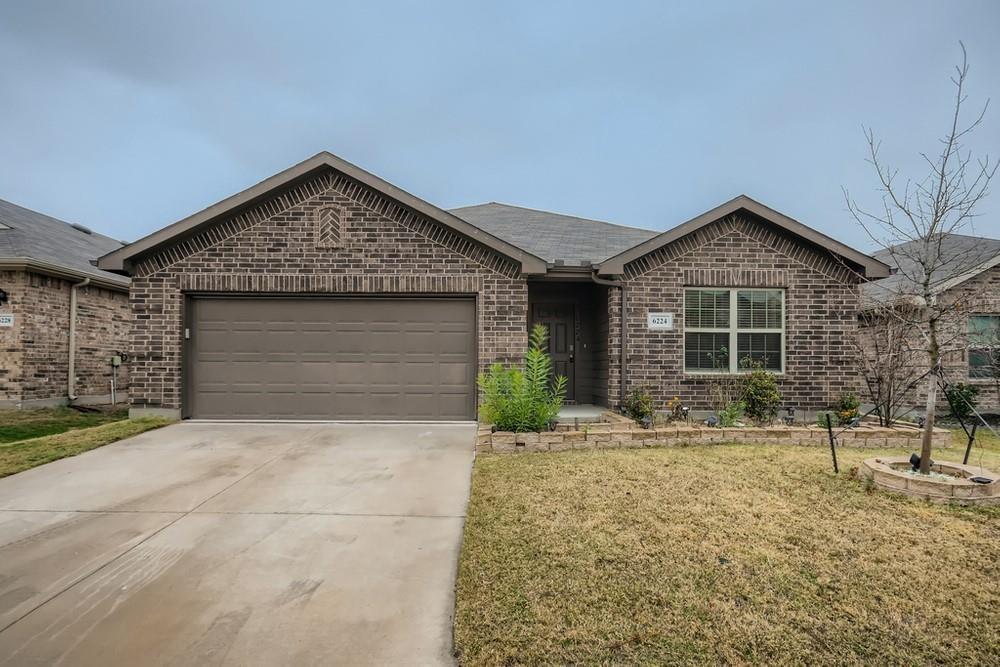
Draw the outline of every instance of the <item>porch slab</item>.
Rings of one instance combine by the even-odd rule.
[[[576,405],[564,405],[560,410],[557,417],[557,421],[563,423],[573,423],[575,420],[581,423],[592,423],[601,421],[601,416],[608,409],[603,407],[589,404],[578,404]]]

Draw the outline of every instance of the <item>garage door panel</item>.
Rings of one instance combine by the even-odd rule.
[[[469,419],[474,417],[475,381],[475,311],[472,299],[326,299],[266,298],[254,299],[196,298],[193,303],[193,335],[189,350],[188,413],[201,418],[377,419]]]

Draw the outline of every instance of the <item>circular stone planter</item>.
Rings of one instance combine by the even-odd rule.
[[[937,502],[946,502],[965,505],[1000,504],[1000,476],[984,468],[948,462],[933,463],[931,471],[947,477],[915,475],[907,456],[871,458],[864,461],[859,471],[862,477],[871,479],[876,487]],[[969,477],[983,477],[992,479],[992,483],[984,484],[970,481]]]

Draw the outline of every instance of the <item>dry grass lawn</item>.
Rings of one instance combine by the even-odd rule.
[[[171,420],[159,418],[144,418],[140,419],[116,421],[89,428],[82,428],[53,435],[19,441],[0,445],[0,477],[11,475],[46,463],[77,454],[169,424]]]
[[[840,449],[841,475],[832,475],[828,451],[820,448],[718,445],[683,448],[568,452],[512,456],[483,455],[476,462],[457,590],[455,646],[462,664],[1000,664],[1000,507],[972,509],[935,505],[870,490],[848,472],[868,456],[905,452]],[[1000,442],[987,439],[981,463],[1000,472]],[[962,450],[957,447],[935,458],[961,460]]]

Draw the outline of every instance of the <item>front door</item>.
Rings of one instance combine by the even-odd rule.
[[[548,352],[551,358],[554,374],[568,377],[565,401],[575,401],[575,320],[574,306],[570,303],[535,303],[532,310],[532,324],[543,324],[548,330]]]

